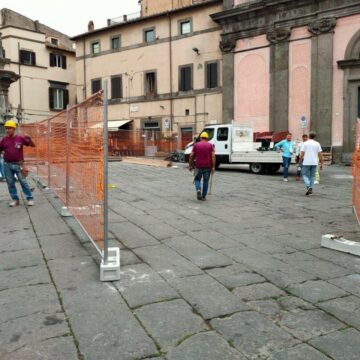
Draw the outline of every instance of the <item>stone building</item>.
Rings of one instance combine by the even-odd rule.
[[[64,109],[68,103],[74,104],[76,99],[75,72],[75,52],[72,41],[64,34],[9,9],[0,9],[0,30],[6,58],[10,59],[9,63],[5,65],[5,70],[13,71],[20,76],[19,80],[11,85],[9,93],[9,101],[11,105],[10,113],[17,115],[18,119],[25,122],[39,121],[47,118]]]
[[[223,0],[223,10],[211,16],[214,21],[223,27],[222,38],[220,46],[223,52],[223,122],[234,121],[253,125],[257,131],[276,130],[290,130],[298,139],[304,131],[315,130],[323,146],[331,147],[336,160],[349,161],[354,148],[354,126],[360,113],[360,2],[356,0],[234,0]]]
[[[221,28],[209,16],[222,10],[222,0],[192,1],[175,1],[170,9],[158,13],[158,0],[144,0],[141,5],[151,11],[151,15],[126,16],[108,20],[108,26],[96,30],[89,22],[89,31],[72,38],[76,43],[76,78],[79,102],[101,88],[104,80],[108,80],[109,114],[110,127],[135,130],[147,130],[156,134],[160,131],[172,131],[178,133],[181,148],[209,122],[221,122],[222,102],[222,54],[219,47]],[[174,7],[178,2],[180,7]]]

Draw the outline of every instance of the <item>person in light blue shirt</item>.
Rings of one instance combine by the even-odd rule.
[[[283,164],[283,181],[287,182],[288,180],[288,173],[294,151],[294,144],[292,140],[292,134],[288,133],[285,139],[279,142],[275,145],[275,150],[282,152]]]

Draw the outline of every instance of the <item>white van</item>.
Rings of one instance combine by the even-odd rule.
[[[280,152],[274,151],[274,143],[269,141],[257,142],[253,142],[253,131],[251,127],[235,124],[219,124],[215,125],[209,125],[205,127],[203,131],[207,132],[209,136],[209,142],[214,144],[216,157],[216,168],[223,164],[249,164],[250,171],[256,174],[265,173],[276,173],[280,168],[282,164],[282,156]],[[185,159],[187,162],[195,141],[186,145],[185,152]],[[291,161],[295,163],[295,156]]]

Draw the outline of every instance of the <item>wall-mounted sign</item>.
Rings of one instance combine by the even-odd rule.
[[[131,105],[130,107],[130,111],[131,113],[138,112],[139,111],[139,107],[136,105]]]

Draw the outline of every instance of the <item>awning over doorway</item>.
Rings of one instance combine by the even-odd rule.
[[[111,120],[109,121],[108,122],[108,131],[117,131],[123,126],[134,120]],[[103,123],[99,123],[99,124],[94,125],[90,128],[97,129],[103,128]]]

